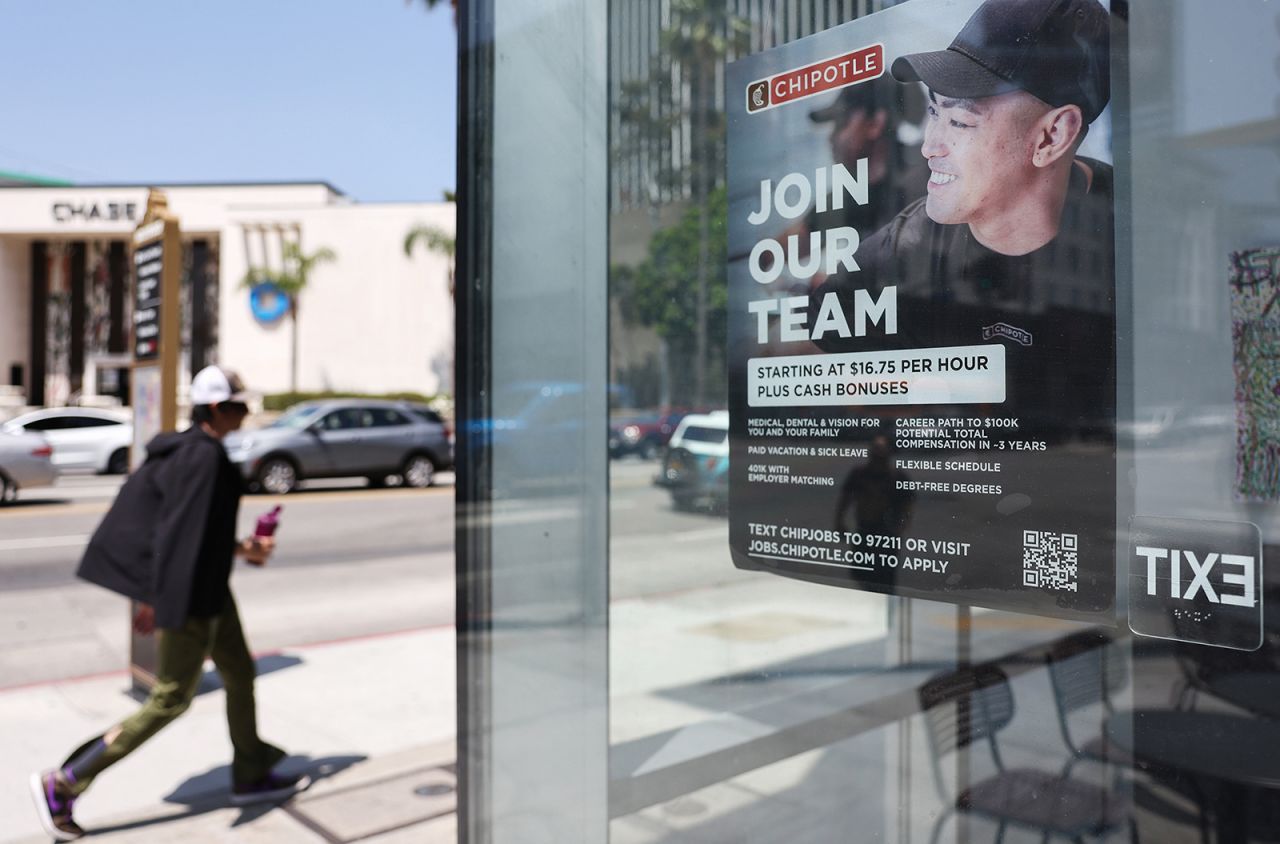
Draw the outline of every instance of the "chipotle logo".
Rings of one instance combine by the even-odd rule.
[[[884,53],[882,44],[874,44],[840,56],[786,71],[751,83],[746,87],[747,111],[753,113],[879,77],[884,73]]]

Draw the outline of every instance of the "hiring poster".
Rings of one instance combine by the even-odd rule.
[[[727,75],[729,220],[730,536],[735,565],[832,585],[1065,618],[1115,623],[1115,316],[1108,9],[1094,0],[916,0],[730,64]]]

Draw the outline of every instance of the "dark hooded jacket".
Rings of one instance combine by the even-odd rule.
[[[181,628],[189,616],[215,616],[225,604],[236,542],[235,535],[242,482],[221,443],[195,426],[184,432],[161,434],[148,443],[146,461],[127,481],[91,539],[77,572],[78,577],[155,608],[158,628]]]

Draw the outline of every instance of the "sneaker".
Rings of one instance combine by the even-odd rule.
[[[262,802],[282,801],[307,788],[311,783],[311,777],[305,774],[291,775],[269,774],[254,784],[234,784],[230,798],[233,805],[247,805]]]
[[[29,779],[31,792],[42,827],[54,840],[62,842],[73,841],[83,836],[86,832],[72,819],[72,810],[74,799],[63,784],[58,782],[55,771],[33,773]]]

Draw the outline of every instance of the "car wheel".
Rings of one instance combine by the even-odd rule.
[[[695,509],[696,497],[689,494],[672,494],[673,508],[682,512],[688,512]]]
[[[425,488],[430,486],[434,483],[435,467],[430,458],[420,453],[409,457],[406,461],[402,470],[402,475],[406,486],[413,488]]]
[[[281,495],[290,493],[296,489],[298,482],[298,471],[292,462],[284,458],[277,457],[268,459],[262,463],[257,472],[257,484],[265,493]]]
[[[8,504],[16,501],[18,493],[18,486],[6,476],[0,472],[0,505]]]
[[[646,460],[653,460],[659,455],[659,448],[658,444],[651,440],[647,440],[641,445],[640,456]]]
[[[127,449],[121,448],[112,453],[108,460],[105,473],[109,475],[119,475],[128,473],[129,456]]]

